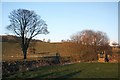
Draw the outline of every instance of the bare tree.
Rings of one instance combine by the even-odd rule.
[[[80,36],[81,38],[81,35],[79,31],[78,33],[74,34],[71,36],[70,35],[71,41],[72,42],[81,43]]]
[[[109,45],[109,39],[106,33],[105,32],[97,31],[94,36],[94,44],[97,45]]]
[[[70,38],[71,38],[71,41],[77,43],[77,45],[78,45],[80,49],[78,50],[81,54],[80,53],[81,59],[82,61],[82,59],[85,60],[96,60],[97,58],[97,54],[95,53],[99,53],[99,52],[104,50],[108,52],[109,53],[108,51],[110,51],[109,44],[109,39],[106,34],[106,33],[99,31],[88,30],[84,30],[82,31],[72,35]]]
[[[92,30],[84,30],[80,32],[78,32],[78,33],[71,36],[71,41],[83,44],[84,45],[108,45],[109,43],[109,39],[106,34],[106,33],[99,31],[96,32]]]
[[[86,51],[90,51],[94,50],[96,54],[99,50],[106,50],[106,46],[109,46],[109,39],[106,34],[106,33],[99,31],[88,30],[84,30],[80,32],[78,32],[78,33],[71,36],[71,40],[74,42],[76,42],[80,44],[81,44],[82,48]]]
[[[29,44],[33,37],[34,37],[39,34],[47,34],[49,33],[47,29],[47,25],[44,20],[43,21],[39,15],[38,15],[33,11],[32,11],[25,9],[16,9],[18,10],[13,10],[10,14],[9,16],[10,20],[10,25],[7,26],[7,29],[13,31],[17,36],[21,37],[21,41],[20,42],[21,48],[23,52],[24,56],[24,60],[28,59],[27,58],[27,50],[29,46]]]

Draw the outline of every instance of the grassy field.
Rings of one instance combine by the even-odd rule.
[[[29,47],[28,51],[27,56],[27,58],[31,58],[31,56],[37,56],[39,57],[41,53],[45,53],[49,52],[50,54],[52,53],[56,53],[56,52],[60,53],[60,56],[64,57],[68,56],[68,57],[70,56],[75,59],[80,59],[80,54],[82,57],[83,55],[83,53],[79,53],[81,52],[80,48],[81,50],[80,46],[72,43],[66,43],[68,42],[64,43],[66,42],[62,43],[53,43],[41,42],[37,42],[34,47],[35,49],[35,54],[31,52],[30,51],[29,49],[32,47]],[[2,59],[3,61],[12,60],[18,60],[23,59],[23,54],[20,48],[20,45],[18,43],[12,42],[3,42],[2,45]],[[88,60],[88,59],[92,60],[91,59],[95,58],[96,61],[96,56],[97,58],[96,54],[95,54],[91,52],[90,54],[84,54],[84,57],[81,58],[81,59],[84,58]],[[74,45],[74,49],[73,47]]]
[[[14,80],[21,78],[117,78],[118,76],[118,64],[116,63],[76,63],[76,64],[60,65],[55,66],[51,66],[41,67],[33,71],[28,71],[20,73],[19,72],[15,74],[8,77],[6,78],[8,79],[17,78]],[[6,79],[5,77],[2,79]]]
[[[61,65],[55,65],[57,66],[51,65],[53,66],[40,67],[37,69],[32,71],[18,72],[14,74],[7,77],[3,77],[3,79],[7,79],[9,80],[15,78],[14,80],[26,78],[117,78],[118,76],[118,64],[116,63],[75,63],[77,64]],[[80,49],[83,49],[78,46],[74,44],[62,43],[53,43],[37,42],[35,46],[36,54],[31,53],[30,54],[28,49],[27,60],[31,60],[31,55],[32,57],[32,59],[37,59],[37,58],[33,56],[39,56],[39,53],[43,53],[47,52],[54,53],[59,52],[62,57],[66,56],[70,56],[70,55],[75,59],[79,59],[79,57]],[[3,42],[2,45],[2,60],[6,60],[4,61],[10,60],[8,61],[15,60],[23,60],[23,56],[22,52],[18,43],[10,42]],[[93,59],[90,57],[95,57],[94,54],[87,54],[87,57],[86,55],[82,58],[87,59],[88,58]],[[115,59],[117,58],[115,57],[114,57]],[[73,47],[74,45],[74,49]]]
[[[70,43],[54,43],[40,42],[36,42],[34,46],[35,50],[36,55],[37,54],[45,52],[43,53],[48,52],[54,53],[57,52],[61,53],[61,55],[68,55],[72,53],[74,53],[74,54],[79,52],[75,49],[77,48],[72,48],[70,47]],[[22,55],[22,53],[19,43],[11,42],[2,42],[2,52],[5,57],[8,56],[18,56]],[[34,53],[30,53],[28,48],[28,51],[29,55],[32,54]],[[30,46],[29,48],[31,48]]]

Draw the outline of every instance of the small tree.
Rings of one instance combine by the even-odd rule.
[[[7,29],[12,31],[18,36],[21,38],[20,42],[21,48],[23,52],[24,56],[24,60],[26,60],[27,56],[26,57],[27,53],[27,50],[29,46],[29,44],[33,37],[34,37],[39,34],[47,34],[49,33],[47,29],[47,25],[44,20],[43,21],[39,15],[38,15],[33,11],[32,11],[25,9],[16,9],[18,10],[13,10],[10,14],[9,16],[10,20],[10,25],[7,26]]]

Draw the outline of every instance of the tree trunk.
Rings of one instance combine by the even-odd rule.
[[[28,58],[27,57],[26,55],[27,55],[25,51],[24,54],[24,59]]]
[[[21,47],[23,52],[24,57],[24,61],[26,61],[27,57],[27,49],[28,49],[31,38],[29,40],[25,37],[24,36],[24,32],[22,38],[22,43]]]
[[[23,52],[24,57],[24,61],[26,61],[27,57],[27,49],[24,49]]]

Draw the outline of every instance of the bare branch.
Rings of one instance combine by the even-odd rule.
[[[49,33],[47,29],[47,25],[44,20],[41,19],[40,16],[37,15],[34,11],[30,11],[25,9],[16,9],[18,10],[13,10],[10,14],[9,16],[11,24],[7,26],[7,30],[8,29],[14,32],[16,35],[21,37],[21,40],[20,44],[21,42],[21,47],[23,51],[23,54],[26,54],[27,49],[29,46],[29,44],[32,38],[39,34],[47,34]]]

